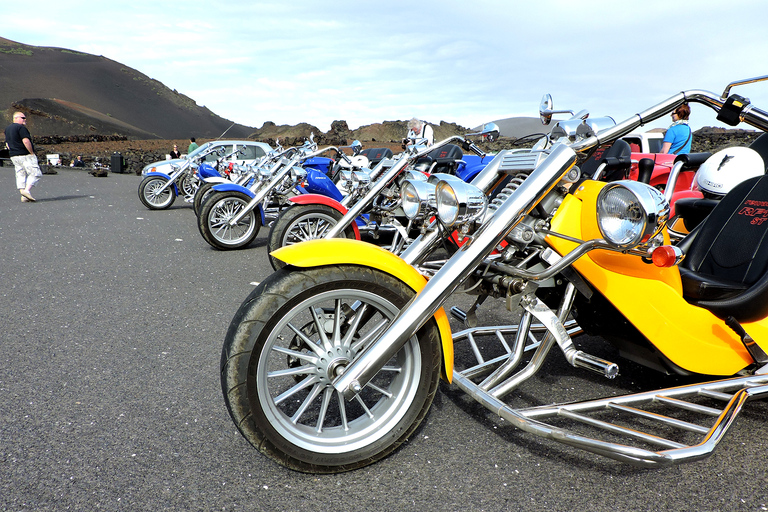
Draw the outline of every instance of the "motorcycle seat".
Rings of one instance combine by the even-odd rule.
[[[592,177],[600,165],[604,163],[606,164],[602,174],[601,181],[616,181],[627,177],[631,167],[631,145],[622,139],[619,139],[609,145],[598,146],[593,152],[580,166],[582,176],[588,177]]]
[[[768,174],[747,180],[736,186],[718,203],[707,218],[678,246],[687,254],[679,267],[682,281],[684,298],[693,304],[707,309],[720,318],[732,316],[739,321],[751,321],[768,316]]]
[[[458,145],[448,144],[430,152],[426,155],[420,158],[415,162],[414,167],[428,167],[432,169],[432,172],[450,172],[455,171],[463,157],[463,151]]]
[[[369,161],[369,165],[372,167],[379,163],[382,160],[386,158],[391,158],[393,154],[392,150],[388,148],[369,148],[360,152],[359,155],[367,157]]]

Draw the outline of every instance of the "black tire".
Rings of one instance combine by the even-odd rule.
[[[237,225],[231,226],[227,223],[249,203],[251,198],[247,194],[240,192],[215,192],[203,203],[198,218],[198,228],[205,241],[215,248],[221,250],[229,250],[245,247],[251,243],[257,236],[261,226],[261,219],[256,209],[251,210]]]
[[[316,204],[298,204],[290,207],[282,212],[272,225],[269,235],[267,250],[272,268],[276,270],[283,267],[285,263],[271,256],[271,252],[287,245],[291,245],[303,241],[321,238],[334,226],[339,222],[343,216],[341,212],[329,206]],[[343,232],[339,238],[355,239],[354,228],[350,225]]]
[[[154,193],[163,186],[169,179],[159,176],[148,176],[143,179],[140,184],[138,190],[138,195],[142,203],[148,208],[154,210],[161,210],[169,208],[176,199],[176,193],[173,185],[166,188],[159,196]]]
[[[200,210],[202,209],[202,205],[210,194],[212,193],[212,187],[217,183],[203,183],[197,190],[195,193],[193,203],[193,207],[195,214],[199,216]]]
[[[276,272],[259,285],[239,308],[228,329],[221,356],[221,385],[228,411],[241,434],[264,455],[291,469],[313,473],[338,473],[366,466],[390,454],[412,434],[425,417],[436,393],[441,367],[441,348],[437,327],[433,320],[428,321],[363,389],[356,399],[347,401],[331,386],[331,379],[365,347],[356,344],[381,322],[390,322],[416,293],[394,277],[371,268],[345,265],[302,269],[287,267]],[[362,315],[358,325],[355,314]]]
[[[186,173],[180,177],[177,184],[178,188],[180,194],[186,198],[189,197],[193,197],[199,185],[199,179],[196,177]]]

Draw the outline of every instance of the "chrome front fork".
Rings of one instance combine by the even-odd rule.
[[[478,230],[473,239],[462,247],[434,276],[400,313],[381,337],[366,348],[333,383],[334,387],[347,398],[352,398],[380,369],[437,311],[449,296],[457,290],[468,276],[541,199],[546,196],[576,162],[576,152],[564,145],[556,145],[551,153],[506,202],[500,206],[494,216]]]

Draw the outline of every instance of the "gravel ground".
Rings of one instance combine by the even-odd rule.
[[[752,511],[768,510],[768,473],[765,468],[768,403],[750,403],[718,451],[708,460],[667,469],[642,470],[570,449],[512,429],[455,389],[444,383],[421,430],[395,454],[372,466],[337,476],[316,476],[291,472],[263,457],[242,439],[228,416],[220,391],[218,369],[221,345],[234,311],[256,283],[271,272],[264,250],[266,231],[245,251],[217,252],[205,243],[197,231],[191,206],[179,201],[168,211],[147,211],[137,199],[138,176],[110,174],[106,179],[67,169],[45,177],[34,191],[36,204],[20,203],[11,169],[0,167],[0,298],[2,345],[0,360],[0,511],[80,510],[277,510],[308,511],[365,509],[371,511],[641,510]],[[522,392],[527,398],[542,401],[666,385],[673,381],[622,362],[622,377],[607,387],[596,377],[572,370],[557,357]],[[503,308],[488,312],[491,319],[503,321]]]

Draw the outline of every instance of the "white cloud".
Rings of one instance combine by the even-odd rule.
[[[517,115],[536,116],[540,96],[547,91],[554,96],[556,105],[622,120],[686,89],[704,89],[719,93],[729,81],[767,74],[764,56],[768,48],[761,21],[767,19],[768,5],[758,0],[736,0],[726,7],[711,0],[673,2],[650,0],[637,4],[604,0],[588,2],[549,0],[523,4],[501,0],[477,0],[469,4],[455,0],[412,2],[400,1],[233,1],[217,4],[195,0],[182,4],[137,0],[128,7],[118,3],[40,0],[34,5],[48,15],[34,22],[7,26],[4,37],[28,44],[68,48],[104,56],[131,67],[188,96],[226,118],[257,127],[267,120],[286,125],[305,121],[327,130],[333,120],[346,119],[350,126],[417,116],[436,123],[442,120],[472,126],[488,120]],[[768,111],[768,84],[754,84],[737,90]],[[693,125],[717,124],[706,109],[693,106]]]

